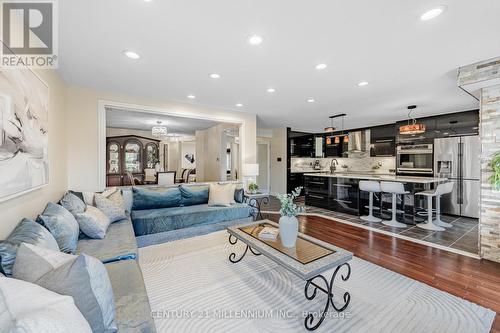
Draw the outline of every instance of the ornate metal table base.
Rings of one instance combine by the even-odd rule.
[[[251,197],[247,199],[247,204],[251,207],[256,209],[257,211],[254,217],[255,221],[259,220],[263,220],[263,218],[261,210],[261,206],[264,205],[268,205],[269,203],[269,198],[268,196],[264,196],[262,197]]]
[[[340,308],[334,303],[332,290],[334,282],[338,272],[344,266],[348,267],[345,275],[341,274],[342,281],[346,281],[350,278],[351,269],[349,263],[344,263],[336,268],[329,282],[323,275],[318,275],[308,280],[305,286],[304,292],[307,299],[310,300],[314,299],[317,293],[317,289],[327,294],[327,298],[325,307],[320,316],[316,324],[312,325],[315,319],[313,314],[308,314],[304,322],[306,329],[311,331],[317,329],[321,325],[330,306],[330,305],[338,312],[344,311],[350,303],[350,294],[347,292],[344,293],[343,298],[344,303]],[[322,281],[325,285],[325,289],[314,282],[316,280]],[[312,292],[310,295],[309,293],[310,286],[312,288]]]
[[[255,256],[261,255],[261,253],[257,252],[248,245],[246,245],[246,247],[243,253],[240,257],[241,258],[236,259],[236,253],[234,253],[234,252],[229,255],[229,261],[233,263],[237,263],[237,262],[241,261],[246,254],[249,249]],[[229,235],[229,243],[233,245],[234,245],[237,243],[238,239],[232,235]]]

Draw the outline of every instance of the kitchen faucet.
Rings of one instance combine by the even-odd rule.
[[[333,173],[336,171],[336,167],[338,164],[337,158],[336,160],[335,158],[331,160],[330,168],[330,172]]]

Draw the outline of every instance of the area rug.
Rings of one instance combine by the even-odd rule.
[[[244,248],[241,242],[230,246],[226,231],[219,232],[139,249],[139,259],[152,309],[152,313],[158,332],[305,332],[304,319],[308,313],[319,314],[326,304],[326,295],[320,293],[310,302],[304,296],[305,282],[262,255],[256,257],[249,251],[239,263],[233,264],[227,260],[231,252],[243,253]],[[334,311],[328,312],[326,318],[316,332],[449,332],[458,333],[489,332],[494,318],[495,312],[363,260],[355,257],[350,263],[352,271],[349,280],[344,282],[337,277],[336,285],[333,291],[337,304],[341,304],[341,297],[345,291],[349,291],[352,301],[341,316]]]

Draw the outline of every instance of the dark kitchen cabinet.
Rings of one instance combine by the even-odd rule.
[[[324,155],[326,158],[331,157],[331,158],[340,157],[347,157],[346,154],[348,147],[348,137],[346,132],[344,136],[339,132],[335,133],[331,133],[325,134],[324,145]]]
[[[396,130],[394,125],[386,125],[384,126],[379,126],[371,128],[371,142],[370,157],[380,157],[395,156],[395,144]]]
[[[330,205],[329,198],[330,186],[330,182],[332,178],[327,177],[313,176],[305,176],[305,201],[306,205],[314,206],[328,209]]]
[[[355,179],[347,178],[331,178],[332,180],[330,184],[330,209],[335,210],[333,211],[343,212],[354,215],[359,215],[359,180]]]
[[[289,173],[287,184],[287,193],[291,193],[295,188],[300,187],[304,187],[304,174],[302,173]],[[301,193],[302,196],[304,193],[304,188]]]
[[[290,157],[314,157],[314,135],[306,133],[296,132],[291,131],[289,134],[289,153]]]

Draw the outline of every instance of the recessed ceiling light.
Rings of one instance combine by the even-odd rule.
[[[243,104],[239,103],[238,103],[234,106],[239,107],[243,107]]]
[[[251,45],[259,45],[263,42],[263,38],[261,36],[257,35],[253,35],[248,38],[248,43]]]
[[[216,73],[212,73],[208,76],[211,76],[209,77],[213,79],[217,79],[221,78],[221,75]]]
[[[140,55],[135,52],[129,50],[125,50],[124,52],[123,50],[123,54],[132,59],[139,59],[140,57]]]
[[[323,70],[327,68],[327,65],[323,63],[319,64],[318,64],[314,67],[318,70]]]
[[[312,99],[308,99],[307,102],[310,103],[314,103],[315,101],[315,100],[311,98]]]
[[[420,18],[423,22],[424,21],[430,20],[437,17],[442,14],[446,7],[447,6],[442,5],[437,7],[436,7],[429,10],[422,14]]]
[[[187,96],[187,98],[192,99],[196,99],[196,96],[192,94],[191,94]]]
[[[276,91],[275,88],[271,88],[273,87],[267,89],[268,94],[269,93],[274,93]]]
[[[368,82],[366,81],[362,81],[358,83],[358,86],[364,86],[368,85]]]

